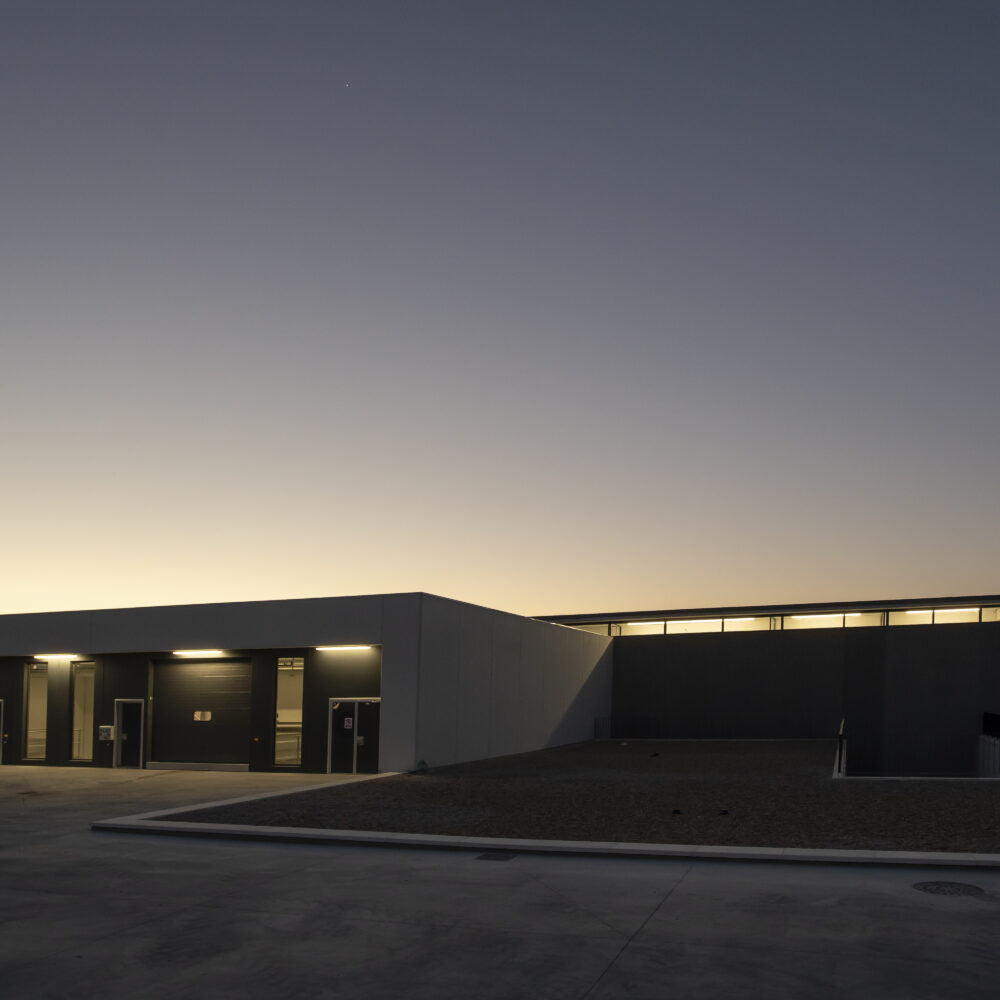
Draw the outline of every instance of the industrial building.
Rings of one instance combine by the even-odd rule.
[[[598,738],[829,738],[844,735],[850,775],[973,775],[981,772],[982,741],[1000,736],[1000,596],[849,603],[688,609],[528,618],[422,593],[8,615],[0,616],[0,764],[362,772],[415,770]]]

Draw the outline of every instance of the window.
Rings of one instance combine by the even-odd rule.
[[[94,662],[73,662],[71,667],[72,730],[71,735],[71,759],[83,761],[93,760],[94,700],[95,666]]]
[[[728,618],[723,621],[723,632],[738,632],[762,630],[770,630],[771,626],[771,618],[769,617],[750,617]]]
[[[845,614],[845,627],[863,627],[880,626],[884,624],[884,612],[849,612]]]
[[[623,636],[644,635],[656,634],[660,635],[664,634],[664,622],[662,621],[651,621],[622,623],[621,628],[621,633]]]
[[[666,622],[666,634],[684,634],[722,631],[722,619],[702,619],[698,620],[675,620]]]
[[[279,657],[277,664],[276,710],[274,753],[274,765],[279,766],[301,766],[301,756],[304,657]]]
[[[844,626],[844,616],[843,612],[833,613],[790,615],[783,616],[783,630],[804,629],[839,628]]]
[[[25,682],[25,719],[24,760],[44,760],[46,755],[47,717],[47,697],[48,665],[47,661],[27,664]]]
[[[917,625],[926,624],[928,625],[933,623],[933,611],[929,609],[919,609],[921,610],[891,611],[889,614],[888,624],[892,626],[903,625]]]
[[[978,622],[980,609],[977,607],[972,608],[957,608],[935,609],[934,614],[934,624],[965,623]]]

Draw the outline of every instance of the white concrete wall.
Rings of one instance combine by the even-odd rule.
[[[594,719],[611,711],[611,642],[608,638],[447,599],[423,595],[417,725],[417,761],[434,766],[533,750],[593,738]]]
[[[207,604],[10,615],[0,616],[0,655],[29,655],[40,652],[99,653],[166,651],[182,648],[273,648],[335,644],[381,644],[386,600],[408,598],[416,603],[420,595],[383,595],[274,601]]]
[[[405,771],[414,769],[417,725],[417,700],[422,594],[401,594],[385,596],[383,614],[379,765],[380,771]]]

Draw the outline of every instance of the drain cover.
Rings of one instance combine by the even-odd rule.
[[[913,888],[931,894],[951,896],[978,896],[983,894],[984,890],[977,886],[963,883],[943,881],[933,881],[914,884]]]
[[[508,861],[515,858],[517,854],[499,851],[489,851],[477,856],[477,860],[492,861]]]

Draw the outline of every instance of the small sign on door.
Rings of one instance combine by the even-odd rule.
[[[353,730],[353,717],[345,717],[343,725],[345,730]]]

